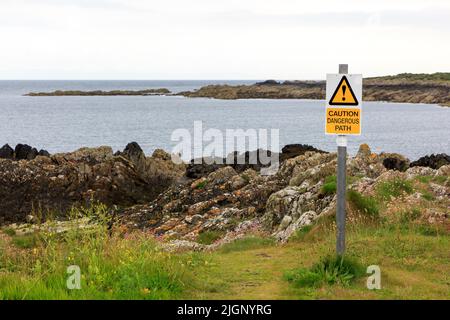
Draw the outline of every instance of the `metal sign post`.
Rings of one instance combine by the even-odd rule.
[[[348,74],[348,64],[339,64],[339,74],[327,74],[326,99],[327,99],[326,114],[325,133],[328,134],[336,135],[337,151],[337,199],[336,218],[337,232],[336,251],[337,255],[343,255],[345,252],[345,234],[346,212],[346,167],[347,145],[347,135],[360,135],[362,126],[361,121],[362,81],[362,75],[356,74]]]
[[[337,181],[337,203],[336,220],[337,230],[336,253],[341,256],[345,253],[345,235],[346,205],[346,166],[347,144],[347,139],[346,135],[338,135],[336,139],[338,156]],[[339,74],[348,74],[348,64],[339,64]]]

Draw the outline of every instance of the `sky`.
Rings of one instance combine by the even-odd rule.
[[[450,71],[450,0],[191,0],[0,0],[0,79],[280,79],[324,79],[326,73],[338,72],[338,63],[349,63],[349,73],[361,73],[365,76],[395,74],[403,72],[426,73]]]

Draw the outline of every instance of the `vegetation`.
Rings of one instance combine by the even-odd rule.
[[[264,247],[268,245],[272,245],[276,242],[271,238],[260,237],[254,236],[244,237],[245,238],[238,239],[230,243],[226,244],[221,247],[220,252],[225,253],[240,251],[242,251]]]
[[[403,73],[391,76],[376,77],[370,78],[366,78],[369,80],[390,80],[413,81],[450,81],[450,73],[440,72],[436,73],[428,74],[424,73],[420,74],[408,73]]]
[[[352,190],[348,190],[347,195],[347,197],[349,201],[359,212],[364,214],[370,217],[378,217],[379,215],[379,204],[375,198],[371,197],[365,196],[356,191]]]
[[[377,186],[377,193],[380,198],[385,201],[389,201],[393,198],[396,198],[406,194],[411,194],[413,191],[413,187],[410,181],[402,179],[397,178],[395,179],[383,182]]]
[[[85,229],[80,226],[60,235],[50,232],[42,232],[37,235],[15,237],[12,244],[0,237],[0,299],[166,299],[177,298],[190,281],[189,274],[193,267],[205,261],[194,254],[179,255],[175,256],[161,250],[152,239],[139,232],[128,237],[121,237],[119,231],[109,235],[105,206],[97,205],[92,208],[81,212],[74,209],[72,217],[85,215],[87,213],[98,221],[93,228]],[[81,290],[68,290],[66,284],[68,275],[67,267],[71,265],[79,265],[81,272]],[[72,218],[75,223],[77,218]]]
[[[337,182],[336,177],[337,176],[333,175],[325,178],[325,181],[322,187],[322,193],[327,194],[327,195],[336,193],[337,187]]]
[[[348,286],[352,280],[353,280],[364,275],[364,269],[362,265],[354,259],[344,256],[327,255],[309,269],[305,268],[301,268],[291,271],[285,273],[285,279],[300,287],[317,287],[324,284],[332,285],[337,284]]]
[[[201,232],[198,236],[197,241],[199,243],[208,245],[213,243],[217,240],[221,238],[224,234],[224,232],[218,231],[203,231],[205,232]]]

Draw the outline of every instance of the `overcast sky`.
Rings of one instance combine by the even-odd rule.
[[[324,79],[326,73],[335,72],[339,63],[349,63],[350,72],[362,73],[366,76],[392,74],[403,72],[425,72],[450,71],[450,0],[200,0],[0,0],[0,79],[269,79]]]

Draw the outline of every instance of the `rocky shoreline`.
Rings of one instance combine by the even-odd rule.
[[[425,75],[403,74],[395,76],[368,78],[363,79],[363,101],[381,101],[394,102],[438,104],[444,106],[450,106],[450,73],[438,73],[440,74]],[[279,82],[272,80],[262,82],[251,85],[239,85],[235,86],[227,85],[209,85],[193,91],[187,91],[178,93],[178,95],[189,97],[204,97],[222,99],[325,99],[325,81],[289,81]]]
[[[213,248],[199,244],[196,240],[201,234],[211,232],[219,235],[216,245],[254,232],[271,235],[283,243],[300,228],[321,218],[334,214],[336,195],[325,187],[336,173],[336,154],[322,151],[306,145],[289,145],[282,148],[280,169],[275,175],[266,176],[260,175],[261,164],[208,165],[204,164],[173,164],[170,154],[158,149],[150,156],[146,156],[136,142],[128,144],[123,151],[114,153],[110,147],[84,148],[68,153],[36,155],[33,160],[21,153],[1,153],[0,166],[0,225],[32,223],[45,220],[47,215],[56,216],[63,220],[73,206],[89,206],[96,201],[106,204],[119,225],[128,230],[138,229],[145,230],[158,239],[171,242],[175,249],[181,247],[202,250]],[[423,157],[413,162],[399,154],[384,153],[378,154],[372,153],[367,145],[362,145],[357,155],[348,159],[348,174],[351,188],[365,195],[370,195],[381,182],[396,179],[436,179],[442,183],[430,183],[432,197],[441,205],[427,209],[424,213],[424,219],[448,222],[450,211],[450,156],[443,154]],[[420,195],[412,194],[405,200],[414,203],[421,199]]]
[[[51,92],[30,92],[24,96],[143,96],[164,95],[168,95],[172,93],[166,88],[159,88],[157,89],[133,90],[119,90],[105,91],[99,90],[91,91],[71,90],[61,91],[63,90],[58,90]]]

